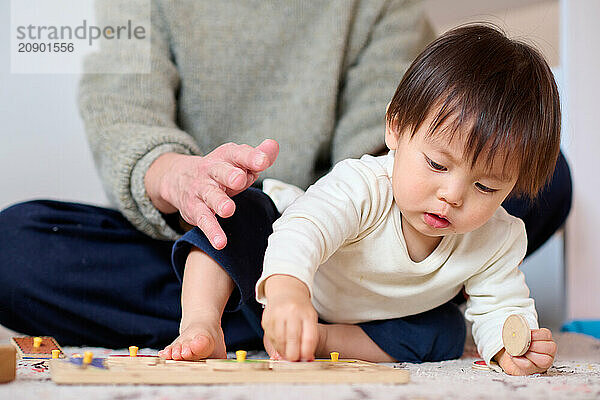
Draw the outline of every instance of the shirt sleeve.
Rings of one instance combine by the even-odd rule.
[[[526,319],[531,329],[538,329],[537,314],[534,305],[534,300],[529,297],[529,290],[526,284],[524,274],[518,269],[526,253],[527,241],[524,223],[519,219],[514,218],[511,223],[507,233],[499,248],[491,258],[489,263],[478,273],[470,278],[464,285],[469,298],[465,315],[466,319],[473,322],[472,332],[474,340],[481,355],[488,365],[493,356],[504,347],[502,340],[502,327],[507,317],[512,314],[520,314]]]
[[[265,305],[264,286],[265,281],[270,275],[281,274],[294,276],[307,285],[313,297],[313,279],[318,267],[326,261],[345,241],[354,239],[369,226],[373,225],[381,216],[390,197],[387,190],[381,191],[381,187],[386,185],[384,181],[389,178],[377,174],[361,165],[360,160],[346,160],[337,164],[332,170],[313,185],[284,211],[283,215],[273,224],[273,232],[270,236],[264,259],[263,272],[256,285],[256,300]]]
[[[176,123],[176,94],[180,82],[177,68],[172,59],[169,47],[169,31],[159,4],[153,0],[151,5],[150,52],[150,73],[88,73],[83,75],[80,84],[78,100],[88,139],[105,192],[111,201],[137,229],[157,239],[174,240],[179,236],[167,223],[160,212],[153,206],[145,190],[144,177],[151,163],[165,152],[176,152],[184,154],[199,154],[199,149],[194,139],[187,133],[179,129]],[[135,66],[142,64],[148,50],[127,48],[127,51],[102,49],[84,59],[84,68],[89,71],[101,71],[104,64],[111,63],[120,63],[124,70],[135,71]],[[111,15],[118,15],[120,2],[97,2],[96,10],[99,21],[111,21]],[[133,4],[130,11],[136,13]]]
[[[435,35],[423,12],[420,0],[392,0],[386,2],[370,27],[371,31],[366,35],[361,30],[365,28],[361,26],[354,27],[354,34],[350,35],[347,56],[344,64],[345,72],[342,81],[338,103],[339,116],[334,132],[332,147],[332,160],[334,164],[343,159],[357,157],[368,153],[372,154],[384,150],[384,116],[386,105],[391,99],[405,71],[416,56]],[[363,7],[369,7],[370,2],[357,2]]]

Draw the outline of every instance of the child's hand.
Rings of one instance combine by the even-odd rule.
[[[506,373],[510,375],[526,375],[545,372],[553,363],[557,348],[557,344],[553,341],[551,331],[545,328],[540,329],[535,329],[531,330],[531,344],[529,349],[523,356],[515,357],[510,356],[503,348],[495,357],[495,358]]]
[[[318,316],[310,300],[308,290],[302,282],[290,276],[280,275],[275,275],[267,279],[265,290],[267,305],[263,313],[262,326],[265,332],[264,343],[267,351],[271,357],[276,359],[282,357],[290,361],[313,360],[319,337],[317,328]]]

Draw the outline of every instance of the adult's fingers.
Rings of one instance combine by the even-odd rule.
[[[184,213],[182,211],[182,217],[189,223],[199,227],[209,240],[213,247],[218,250],[224,248],[227,242],[226,235],[212,212],[205,203],[198,201],[191,211],[193,215],[187,215],[188,210]]]
[[[275,161],[278,155],[279,151],[279,143],[272,139],[265,139],[261,144],[257,146],[257,149],[265,153],[269,162],[267,167],[271,166]]]
[[[262,151],[245,144],[239,145],[231,143],[227,143],[216,149],[210,156],[235,165],[247,170],[258,172],[262,171],[270,166],[269,156]]]
[[[204,202],[212,212],[224,218],[229,217],[235,212],[235,203],[222,189],[214,184],[210,184],[203,187],[198,195]]]
[[[234,190],[244,190],[246,185],[248,172],[244,169],[235,166],[229,161],[220,161],[211,163],[208,172],[209,176],[218,184],[226,188]]]

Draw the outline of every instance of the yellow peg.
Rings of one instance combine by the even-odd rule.
[[[336,362],[339,360],[339,352],[332,352],[330,353],[331,361]]]
[[[239,362],[244,362],[246,359],[247,352],[243,350],[240,350],[236,351],[236,361]]]
[[[34,348],[38,348],[40,347],[42,342],[42,338],[40,337],[34,337],[33,340],[33,346]]]
[[[82,362],[82,367],[85,367],[93,361],[93,353],[89,351],[85,351],[84,354]]]
[[[53,350],[52,351],[52,359],[58,359],[60,356],[60,350],[55,349]]]
[[[137,357],[138,347],[136,346],[130,346],[129,349],[129,353],[130,357]]]

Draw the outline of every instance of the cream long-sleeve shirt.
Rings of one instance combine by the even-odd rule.
[[[532,329],[538,327],[536,311],[523,275],[518,267],[526,252],[527,239],[523,222],[500,207],[489,221],[475,231],[444,236],[435,250],[424,260],[415,263],[409,256],[401,227],[401,214],[394,202],[391,180],[393,164],[393,151],[386,156],[376,157],[365,155],[360,160],[350,159],[342,161],[290,205],[273,225],[274,233],[269,237],[262,275],[256,285],[256,299],[265,305],[264,281],[273,274],[286,274],[296,277],[308,286],[313,304],[320,317],[328,322],[352,324],[374,320],[392,319],[422,313],[448,302],[464,287],[469,295],[465,317],[473,323],[473,337],[480,353],[487,363],[502,347],[501,330],[506,317],[514,313],[523,314]],[[271,195],[278,190],[272,183],[265,191]]]

